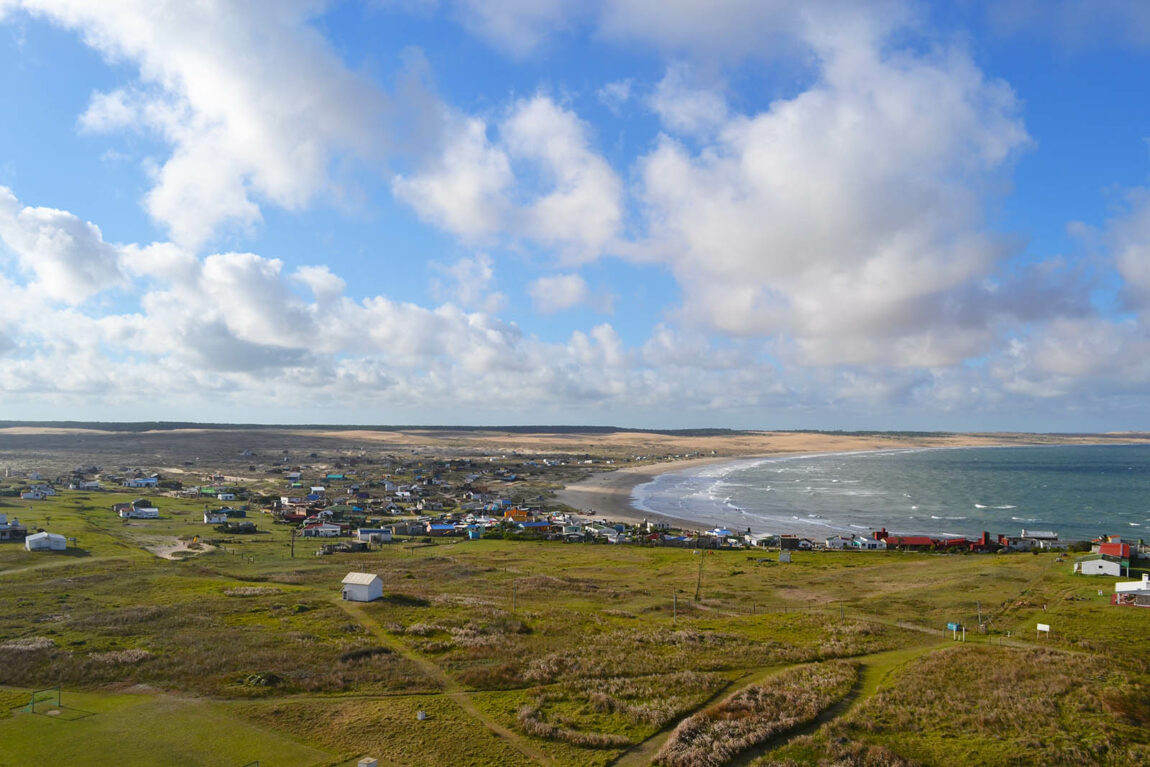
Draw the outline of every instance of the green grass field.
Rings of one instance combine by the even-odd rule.
[[[82,767],[102,767],[113,761],[122,764],[177,764],[231,767],[257,761],[263,764],[296,767],[336,763],[333,754],[240,719],[224,704],[151,694],[104,694],[67,691],[63,693],[59,714],[16,712],[0,721],[0,766],[11,767],[45,764],[67,764]]]
[[[336,765],[369,755],[394,764],[647,764],[680,722],[765,677],[804,664],[851,658],[860,671],[852,691],[813,720],[770,730],[770,739],[735,758],[765,764],[946,764],[956,752],[968,763],[1011,764],[1034,752],[1049,763],[1119,764],[1147,753],[1150,611],[1109,606],[1113,579],[1076,577],[1054,554],[948,555],[887,552],[797,553],[790,565],[760,560],[773,554],[495,540],[394,546],[359,554],[314,557],[315,544],[298,542],[291,559],[289,529],[255,513],[258,535],[224,537],[200,523],[203,502],[158,499],[163,519],[124,522],[110,508],[133,494],[68,492],[48,501],[4,507],[30,525],[77,537],[80,551],[30,554],[17,545],[0,545],[0,764],[242,764]],[[351,569],[381,574],[386,599],[354,608],[339,602],[340,580]],[[76,718],[11,712],[26,700],[27,690],[62,685],[65,706],[93,714]],[[144,547],[196,536],[218,540],[218,547],[172,561]],[[944,628],[950,620],[968,625],[967,643],[953,643]],[[1025,734],[1007,725],[1015,711],[1025,711]],[[1050,623],[1053,636],[1035,641],[1035,623]]]

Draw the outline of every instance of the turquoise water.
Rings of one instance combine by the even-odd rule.
[[[1110,445],[910,450],[749,459],[666,474],[634,489],[631,501],[638,508],[697,522],[700,528],[718,526],[764,534],[792,533],[824,537],[836,533],[865,533],[884,526],[890,533],[975,536],[982,531],[1018,535],[1022,528],[1056,531],[1063,540],[1085,540],[1107,533],[1142,539],[1150,528],[1150,445]]]

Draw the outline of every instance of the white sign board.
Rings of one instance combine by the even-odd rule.
[[[1037,623],[1037,631],[1041,632],[1050,633],[1050,626],[1047,624]]]

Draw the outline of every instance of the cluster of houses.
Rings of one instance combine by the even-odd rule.
[[[1025,551],[1044,549],[1065,549],[1068,544],[1059,541],[1058,534],[1052,531],[1021,530],[1021,536],[996,535],[984,531],[976,538],[956,536],[899,535],[890,533],[884,528],[874,531],[869,535],[833,535],[821,541],[813,538],[785,534],[776,536],[754,536],[750,532],[740,533],[726,529],[716,528],[700,534],[719,547],[744,546],[761,546],[776,547],[782,550],[844,550],[877,551],[884,550],[970,552]]]

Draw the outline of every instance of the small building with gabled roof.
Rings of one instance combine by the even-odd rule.
[[[1118,577],[1122,575],[1122,562],[1116,557],[1105,554],[1097,554],[1076,558],[1073,572],[1086,575],[1104,575]]]
[[[42,531],[25,537],[25,548],[29,551],[42,551],[46,550],[57,551],[62,551],[66,550],[66,540],[65,536]]]
[[[342,598],[347,601],[368,602],[382,598],[383,592],[382,588],[383,584],[382,578],[377,574],[354,572],[349,572],[343,580]]]

